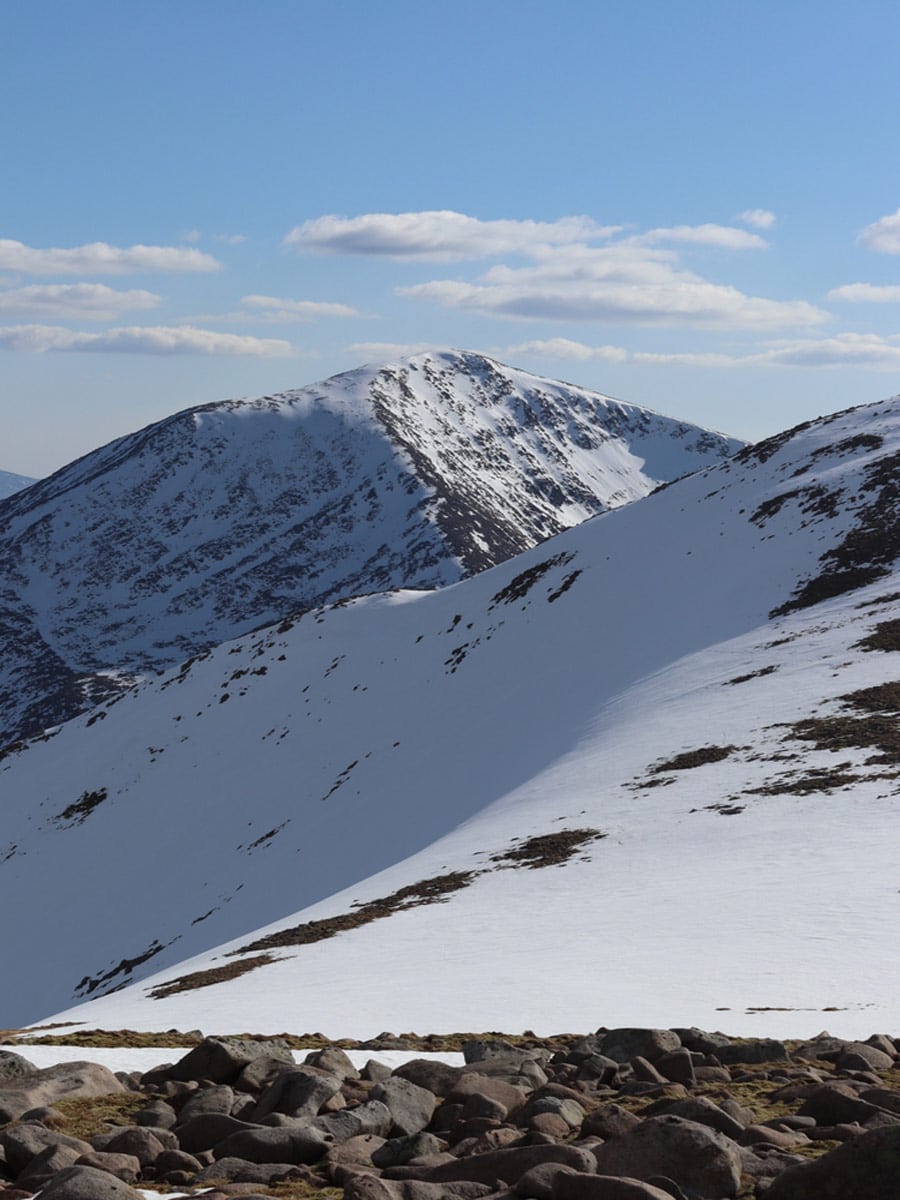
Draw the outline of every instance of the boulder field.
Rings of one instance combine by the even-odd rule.
[[[373,1056],[360,1071],[336,1045],[312,1051],[300,1066],[284,1041],[243,1038],[205,1038],[180,1059],[143,1073],[113,1072],[86,1061],[37,1070],[24,1055],[0,1051],[0,1200],[139,1200],[141,1188],[202,1192],[206,1200],[237,1196],[326,1197],[350,1200],[685,1200],[883,1200],[900,1195],[900,1043],[883,1034],[853,1043],[823,1033],[804,1043],[732,1038],[695,1029],[626,1029],[553,1039],[473,1037],[461,1042],[465,1064],[457,1067],[422,1057],[392,1070]]]

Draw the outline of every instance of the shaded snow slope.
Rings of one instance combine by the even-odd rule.
[[[897,749],[890,740],[898,698],[888,687],[858,711],[839,698],[897,677],[895,652],[860,645],[878,628],[889,646],[900,615],[893,565],[900,473],[900,401],[835,416],[755,447],[626,508],[590,521],[484,574],[432,594],[399,592],[323,609],[230,643],[0,762],[4,808],[0,908],[30,899],[5,931],[7,961],[29,964],[5,985],[0,1025],[35,1021],[80,999],[102,997],[65,1015],[91,1025],[304,1031],[366,1036],[383,1028],[578,1029],[625,1023],[713,1025],[746,1033],[750,1008],[760,1028],[859,1032],[900,1025],[900,973],[889,948],[896,919]],[[802,736],[799,720],[837,716],[837,755]],[[541,866],[569,847],[568,862]]]
[[[501,366],[479,355],[449,352],[421,355],[390,366],[362,368],[313,386],[275,396],[207,405],[181,413],[99,449],[0,506],[0,744],[69,717],[131,675],[151,672],[294,611],[392,587],[437,587],[498,563],[589,516],[643,496],[657,484],[730,455],[741,443],[606,397]]]
[[[0,471],[0,500],[27,487],[36,482],[33,478],[5,471]]]

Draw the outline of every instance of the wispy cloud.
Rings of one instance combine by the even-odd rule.
[[[214,239],[228,245],[238,245],[247,241],[246,235],[240,234],[215,234]]]
[[[528,342],[506,348],[503,354],[565,359],[598,360],[614,363],[711,368],[722,368],[756,366],[761,367],[848,368],[879,370],[900,368],[900,335],[885,337],[874,334],[843,333],[827,338],[787,340],[771,343],[766,349],[746,354],[734,354],[711,352],[663,352],[631,351],[615,346],[592,346],[562,338]]]
[[[433,350],[445,348],[434,343],[423,342],[405,343],[379,342],[362,342],[352,344],[346,347],[347,352],[365,362],[403,358]]]
[[[736,219],[754,228],[767,229],[771,228],[776,222],[776,217],[773,212],[760,208],[754,208],[745,210],[737,215]]]
[[[32,285],[0,292],[0,313],[43,318],[64,319],[115,320],[127,311],[152,309],[160,303],[160,297],[148,291],[136,289],[121,291],[99,284],[69,284]]]
[[[114,328],[102,333],[76,332],[63,327],[37,324],[0,327],[0,349],[32,353],[59,352],[87,352],[171,355],[191,354],[215,356],[283,356],[292,353],[291,343],[280,339],[267,339],[224,333],[187,326],[138,326]]]
[[[537,245],[554,246],[602,239],[620,231],[620,226],[601,226],[586,216],[565,217],[551,223],[526,220],[482,220],[452,211],[425,211],[401,213],[372,213],[351,218],[329,215],[305,222],[291,230],[284,242],[299,249],[358,255],[375,255],[431,261],[473,259],[526,252]]]
[[[518,268],[498,265],[474,283],[444,278],[397,290],[403,295],[432,300],[450,308],[525,319],[593,321],[667,325],[685,325],[758,330],[816,326],[828,320],[828,314],[805,301],[780,301],[746,295],[734,286],[715,284],[679,266],[671,251],[628,242],[601,248],[570,246],[534,253],[537,265]]]
[[[280,323],[312,320],[323,317],[342,318],[361,316],[357,309],[341,303],[288,299],[256,294],[241,297],[241,304],[252,310],[257,319]]]
[[[886,254],[900,254],[900,207],[894,213],[883,217],[866,227],[860,234],[858,240],[869,249]]]
[[[149,271],[172,272],[205,272],[218,270],[221,264],[211,256],[193,248],[139,245],[128,247],[117,247],[101,242],[93,243],[70,248],[35,248],[10,239],[0,239],[0,270],[16,271],[28,275],[70,275],[123,274]]]
[[[900,285],[873,285],[865,283],[855,283],[840,286],[831,290],[826,294],[829,300],[847,301],[856,303],[863,302],[883,303],[900,301]]]
[[[503,352],[511,357],[519,355],[583,361],[594,360],[615,363],[627,362],[630,354],[623,348],[611,345],[591,346],[566,338],[553,338],[544,340],[532,340],[509,347]]]
[[[742,229],[710,223],[693,226],[684,225],[657,228],[629,239],[636,244],[676,243],[711,246],[733,250],[766,248],[768,244],[762,237]]]

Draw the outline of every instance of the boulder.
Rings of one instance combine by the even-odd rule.
[[[553,1162],[571,1166],[577,1171],[588,1173],[595,1170],[595,1158],[591,1152],[574,1146],[549,1144],[510,1147],[442,1163],[429,1168],[414,1166],[389,1168],[385,1173],[385,1177],[418,1178],[427,1182],[444,1184],[453,1181],[467,1180],[493,1186],[498,1179],[512,1186],[530,1169],[542,1163]]]
[[[0,1082],[24,1076],[36,1072],[37,1068],[25,1058],[14,1052],[8,1051],[0,1051]]]
[[[787,1062],[789,1057],[786,1047],[782,1042],[770,1039],[750,1039],[745,1041],[733,1041],[728,1045],[719,1047],[715,1052],[715,1056],[724,1067],[738,1063],[750,1065],[771,1062]]]
[[[392,1122],[388,1135],[394,1137],[408,1136],[422,1131],[429,1125],[437,1103],[435,1094],[401,1077],[394,1076],[376,1085],[371,1093],[372,1100],[382,1102],[389,1110]]]
[[[587,1115],[582,1125],[582,1137],[599,1137],[605,1141],[620,1137],[641,1124],[641,1118],[627,1109],[614,1103],[603,1105]]]
[[[41,1190],[41,1200],[143,1200],[142,1194],[109,1173],[86,1166],[72,1166],[58,1172]]]
[[[837,1059],[836,1065],[838,1070],[866,1070],[883,1071],[890,1070],[894,1064],[894,1057],[875,1046],[864,1043],[848,1043]]]
[[[327,1114],[316,1119],[316,1126],[325,1134],[335,1141],[340,1142],[352,1137],[371,1135],[387,1138],[394,1124],[390,1109],[382,1101],[373,1100],[350,1109],[345,1109],[339,1112]]]
[[[92,1151],[92,1146],[84,1141],[49,1129],[35,1122],[28,1122],[0,1129],[0,1142],[8,1168],[13,1176],[17,1176],[25,1170],[34,1158],[48,1148],[63,1145],[77,1152],[71,1162],[81,1155]]]
[[[296,1164],[284,1162],[255,1163],[238,1157],[225,1157],[205,1167],[195,1176],[194,1183],[197,1187],[203,1187],[211,1183],[243,1183],[267,1186],[275,1180],[291,1178],[299,1169]]]
[[[271,1128],[259,1126],[234,1133],[212,1148],[216,1160],[224,1158],[237,1158],[256,1163],[274,1163],[311,1164],[319,1161],[329,1149],[331,1141],[313,1126],[298,1124],[292,1127]]]
[[[777,1176],[766,1194],[766,1200],[875,1200],[887,1200],[897,1196],[900,1183],[900,1125],[870,1131],[844,1143],[818,1159],[807,1164],[792,1166]]]
[[[648,1183],[631,1178],[596,1175],[570,1174],[557,1174],[554,1180],[551,1200],[672,1200],[672,1193]]]
[[[26,1168],[16,1178],[17,1187],[32,1191],[37,1191],[62,1169],[73,1166],[81,1156],[76,1150],[64,1145],[52,1145],[47,1147],[32,1159]]]
[[[290,1050],[273,1042],[260,1042],[248,1039],[228,1039],[206,1038],[172,1066],[164,1068],[164,1077],[174,1081],[209,1080],[215,1083],[232,1083],[251,1062],[258,1057],[274,1057],[283,1060],[288,1067],[293,1065],[293,1056]]]
[[[410,1081],[439,1097],[446,1097],[453,1091],[455,1083],[463,1073],[463,1069],[434,1060],[414,1059],[397,1068],[392,1075]]]
[[[344,1051],[336,1047],[327,1047],[310,1052],[306,1057],[303,1063],[339,1076],[342,1080],[349,1079],[360,1079],[360,1073]]]
[[[117,1133],[103,1145],[103,1152],[109,1154],[121,1154],[133,1156],[139,1160],[141,1167],[152,1165],[167,1147],[149,1127],[131,1126]]]
[[[231,1115],[235,1102],[235,1093],[230,1085],[214,1085],[209,1087],[199,1089],[189,1097],[182,1107],[178,1115],[178,1125],[184,1124],[193,1117],[210,1113],[226,1114]]]
[[[278,1074],[263,1091],[255,1108],[250,1114],[253,1120],[258,1122],[271,1113],[278,1112],[294,1116],[316,1116],[324,1104],[341,1089],[341,1080],[336,1076],[313,1067],[292,1067]]]
[[[666,1176],[685,1188],[697,1192],[707,1200],[736,1196],[740,1182],[741,1168],[740,1150],[730,1138],[707,1126],[672,1115],[647,1117],[630,1132],[594,1148],[598,1174],[630,1177],[645,1182],[654,1176]]]
[[[179,1148],[192,1154],[210,1149],[231,1135],[240,1131],[259,1127],[254,1124],[223,1114],[205,1114],[192,1119],[179,1128],[177,1137]]]
[[[516,1183],[512,1190],[515,1195],[523,1200],[552,1200],[554,1180],[561,1173],[575,1174],[573,1167],[564,1164],[552,1162],[546,1162],[533,1167],[525,1172]]]
[[[380,1169],[405,1164],[412,1160],[442,1153],[446,1147],[446,1143],[431,1133],[423,1131],[410,1136],[399,1137],[384,1141],[372,1154],[372,1163]]]
[[[466,1071],[457,1079],[447,1097],[448,1102],[464,1104],[470,1095],[476,1094],[501,1104],[507,1112],[519,1107],[527,1098],[529,1093],[526,1089],[493,1077],[479,1073]]]
[[[680,1048],[681,1043],[679,1035],[670,1030],[633,1028],[621,1028],[605,1032],[600,1043],[600,1053],[620,1064],[629,1063],[633,1058],[641,1057],[653,1063],[664,1055]]]
[[[0,1125],[15,1120],[31,1109],[52,1104],[64,1097],[95,1097],[126,1092],[125,1088],[112,1072],[99,1065],[86,1062],[63,1063],[4,1081],[0,1085]]]
[[[707,1097],[699,1096],[677,1100],[657,1102],[647,1110],[647,1115],[671,1114],[712,1128],[734,1140],[740,1137],[745,1126]]]
[[[94,1151],[81,1156],[74,1165],[80,1165],[89,1166],[113,1175],[127,1183],[133,1183],[138,1180],[141,1170],[141,1165],[138,1159],[132,1155],[127,1154]]]

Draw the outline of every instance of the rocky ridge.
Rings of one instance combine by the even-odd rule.
[[[233,1196],[342,1197],[346,1200],[479,1200],[752,1200],[885,1200],[896,1195],[900,1169],[900,1075],[897,1040],[881,1034],[853,1043],[823,1033],[804,1042],[732,1038],[698,1029],[602,1028],[591,1035],[553,1038],[470,1036],[462,1041],[463,1066],[420,1057],[392,1070],[378,1061],[378,1046],[398,1044],[387,1035],[373,1043],[372,1055],[359,1070],[344,1051],[328,1043],[297,1064],[283,1039],[206,1038],[177,1061],[142,1073],[116,1073],[85,1061],[36,1070],[23,1055],[0,1051],[0,1200],[24,1200],[40,1190],[42,1200],[137,1200],[136,1188],[171,1187],[217,1200]]]

